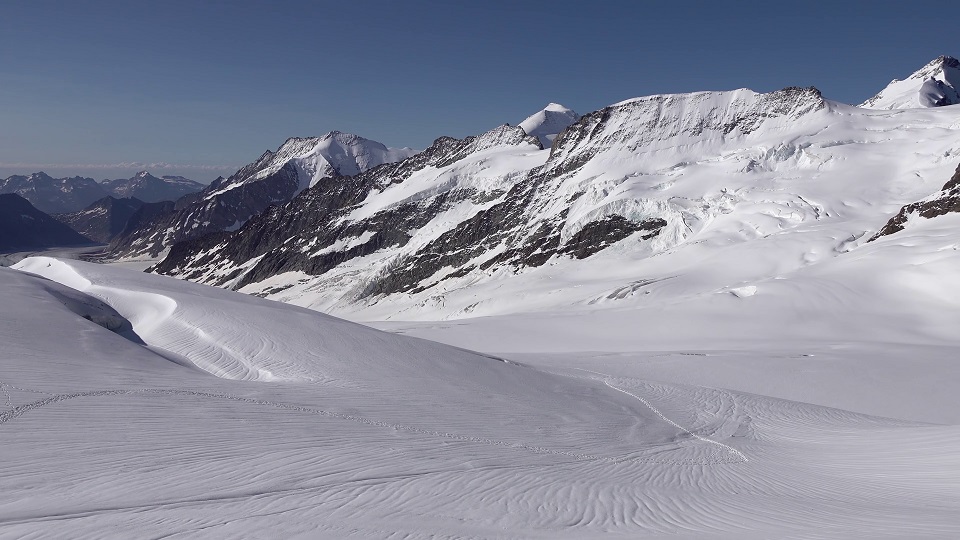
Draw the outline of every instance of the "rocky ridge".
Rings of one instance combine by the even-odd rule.
[[[706,215],[686,202],[630,196],[628,192],[611,196],[617,185],[645,171],[677,163],[678,152],[662,150],[692,145],[721,147],[726,141],[748,139],[756,132],[786,129],[798,119],[828,111],[829,105],[814,88],[789,88],[763,95],[746,90],[658,96],[626,101],[584,116],[556,136],[549,151],[520,127],[502,126],[480,136],[461,140],[441,138],[425,151],[399,163],[381,166],[355,176],[338,178],[313,186],[289,203],[270,209],[235,232],[209,236],[176,245],[154,271],[197,281],[269,295],[289,285],[272,285],[278,275],[333,284],[346,302],[373,302],[391,294],[416,294],[484,276],[539,267],[557,258],[585,259],[622,242],[627,249],[653,254],[681,242],[699,227]],[[596,178],[611,175],[627,160],[626,174],[605,185]]]
[[[114,257],[157,256],[178,242],[213,233],[236,230],[253,216],[258,215],[271,206],[286,203],[304,189],[325,179],[354,174],[385,162],[394,161],[413,153],[411,149],[391,149],[379,143],[354,135],[337,132],[331,132],[321,137],[288,139],[276,152],[267,151],[256,161],[242,168],[228,178],[219,178],[200,192],[187,195],[178,200],[172,212],[162,215],[121,237],[110,247]]]

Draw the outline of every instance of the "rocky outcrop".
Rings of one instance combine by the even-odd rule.
[[[884,236],[891,235],[903,230],[911,219],[930,219],[950,213],[960,212],[960,165],[955,173],[939,192],[923,200],[906,205],[893,217],[887,222],[883,228],[868,241],[873,241]]]

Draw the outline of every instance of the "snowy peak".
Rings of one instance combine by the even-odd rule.
[[[415,151],[409,148],[390,148],[379,142],[370,140],[356,135],[337,131],[332,131],[320,137],[293,137],[286,140],[275,152],[267,151],[255,162],[241,169],[225,183],[224,188],[231,188],[244,183],[266,179],[274,175],[289,164],[295,168],[299,179],[298,192],[314,185],[323,178],[338,176],[353,176],[381,164],[396,162],[414,155]]]
[[[312,149],[305,155],[300,158],[305,170],[311,173],[310,187],[325,176],[354,176],[383,163],[392,163],[411,156],[416,152],[409,148],[394,149],[386,147],[384,144],[355,135],[336,131],[332,131],[320,138]]]
[[[155,255],[175,243],[212,233],[236,230],[252,217],[272,206],[286,203],[304,190],[327,178],[353,176],[381,164],[399,161],[415,154],[411,148],[389,148],[381,143],[348,133],[332,131],[320,137],[295,137],[287,139],[276,151],[266,151],[256,161],[245,166],[226,179],[218,179],[194,196],[178,199],[175,212],[169,215],[155,217],[152,223],[144,224],[141,229],[127,232],[113,244],[114,253],[120,257],[148,253]]]
[[[578,120],[580,115],[568,108],[556,103],[550,103],[542,110],[530,116],[518,125],[528,134],[538,138],[543,148],[549,148],[558,134]]]
[[[174,201],[185,195],[197,192],[205,188],[203,184],[179,176],[166,176],[159,178],[146,171],[140,171],[132,177],[127,179],[105,180],[102,184],[105,189],[118,198],[129,198],[133,197],[145,202]]]
[[[859,107],[874,109],[895,109],[935,107],[960,104],[960,60],[944,55],[933,60],[904,80],[894,79],[885,89],[863,103]]]

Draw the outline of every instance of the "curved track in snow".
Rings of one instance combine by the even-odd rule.
[[[653,382],[624,374],[564,375],[425,341],[386,334],[308,311],[165,278],[70,262],[58,271],[85,279],[91,305],[98,298],[129,319],[150,347],[170,346],[171,357],[196,349],[215,362],[213,348],[226,345],[244,361],[279,376],[275,381],[218,378],[166,359],[83,318],[49,291],[61,285],[0,268],[1,387],[10,398],[0,416],[0,539],[36,536],[102,537],[477,538],[653,538],[688,539],[843,538],[948,538],[960,536],[960,473],[954,465],[960,444],[959,427],[895,420],[717,388]],[[149,296],[145,307],[119,289],[171,298],[175,312],[163,316],[165,303]],[[39,269],[58,269],[54,261],[33,260]]]

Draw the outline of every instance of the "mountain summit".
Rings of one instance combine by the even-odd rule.
[[[580,119],[580,115],[568,108],[556,103],[550,103],[545,108],[522,121],[519,125],[529,135],[537,137],[543,147],[549,149],[557,135],[565,129]]]
[[[874,109],[896,109],[932,107],[960,104],[960,60],[944,55],[932,61],[903,81],[895,79],[885,88],[875,96],[862,103],[859,107]]]
[[[174,201],[185,195],[202,190],[206,186],[192,180],[176,176],[165,176],[158,178],[146,171],[142,171],[128,179],[106,180],[101,185],[117,198],[136,198],[146,202],[157,202],[167,200]]]

